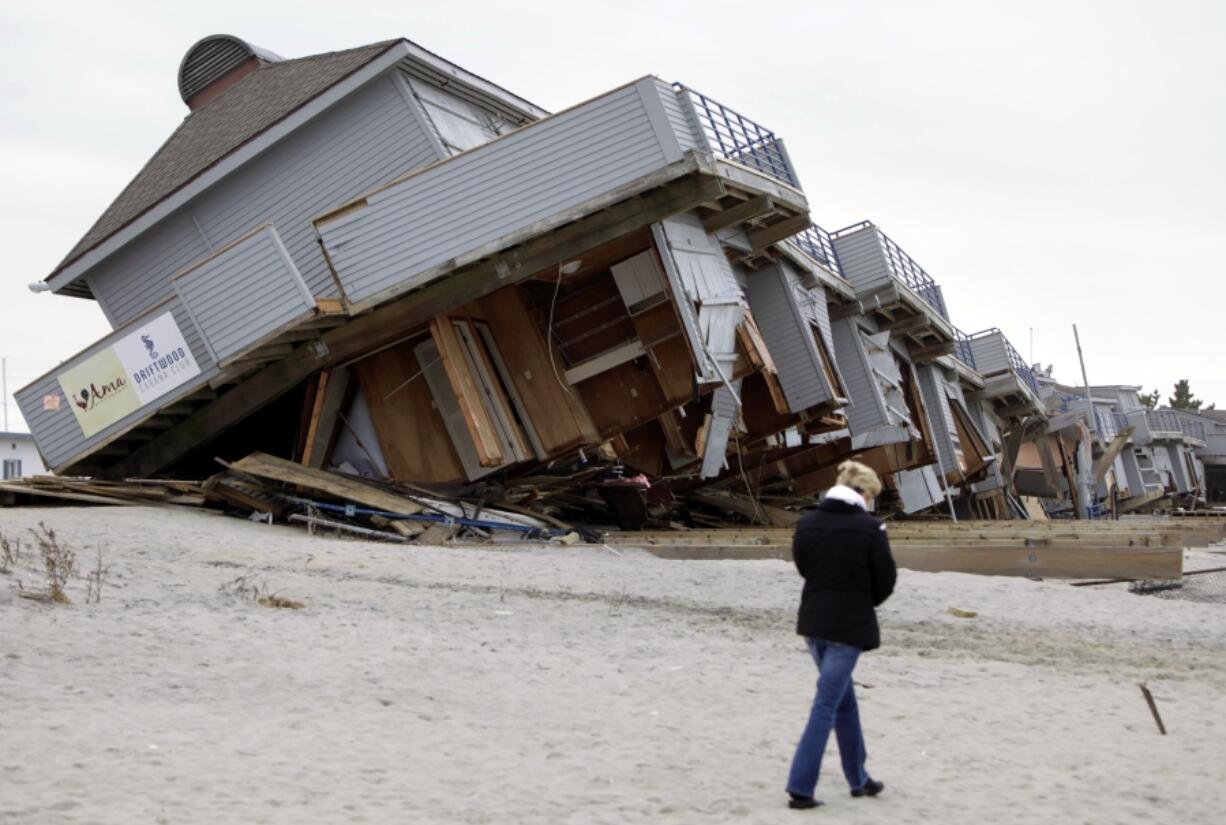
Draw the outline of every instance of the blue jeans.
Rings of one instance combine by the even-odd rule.
[[[791,766],[787,786],[788,793],[805,796],[814,796],[820,771],[821,763],[831,730],[835,731],[845,778],[853,790],[862,788],[870,778],[865,768],[866,752],[854,690],[852,675],[861,651],[859,647],[806,636],[807,644],[819,670],[816,694],[807,724],[798,744]]]

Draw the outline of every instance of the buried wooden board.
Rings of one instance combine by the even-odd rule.
[[[891,549],[899,568],[929,572],[958,572],[971,574],[1066,579],[1105,578],[1146,579],[1174,579],[1182,577],[1182,550],[1177,547],[1108,549],[1044,548],[1025,547],[1005,548],[983,548],[900,547]],[[791,559],[791,545],[644,545],[635,545],[661,558],[680,560],[716,560]]]
[[[418,514],[423,508],[413,500],[338,474],[301,466],[293,462],[262,453],[256,452],[227,467],[248,475],[295,485],[367,507],[403,515]],[[414,534],[424,529],[413,523],[410,527]]]
[[[366,399],[386,464],[395,478],[424,483],[462,482],[467,478],[441,415],[436,408],[411,342],[406,342],[357,362],[354,366]]]

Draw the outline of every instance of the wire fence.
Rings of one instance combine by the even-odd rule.
[[[1177,583],[1151,590],[1139,589],[1134,588],[1134,592],[1139,592],[1160,598],[1167,599],[1219,604],[1226,604],[1226,570],[1190,575],[1186,575]]]

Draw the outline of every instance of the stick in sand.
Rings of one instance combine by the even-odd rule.
[[[1145,683],[1139,683],[1140,689],[1145,699],[1154,718],[1159,730],[1162,735],[1168,735],[1161,718],[1152,694]]]

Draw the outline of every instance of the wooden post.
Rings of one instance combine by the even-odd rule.
[[[1145,683],[1140,683],[1139,686],[1142,693],[1154,718],[1159,730],[1162,735],[1168,735],[1159,713],[1154,699],[1150,691]]]

